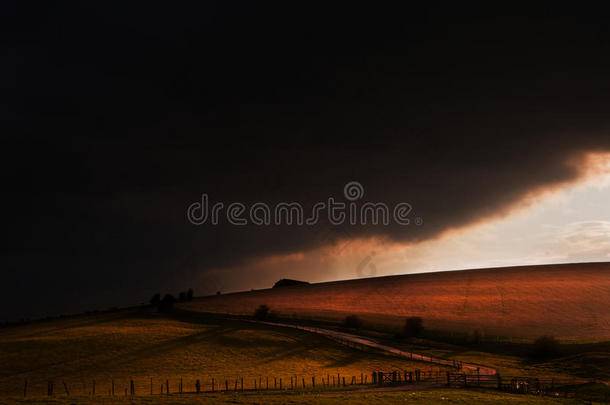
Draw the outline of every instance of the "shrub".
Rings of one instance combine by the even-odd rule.
[[[161,297],[160,293],[157,293],[153,295],[153,296],[149,301],[150,304],[154,306],[156,306],[160,303],[161,299]]]
[[[174,296],[170,294],[166,294],[162,300],[160,302],[158,308],[159,312],[164,312],[172,309],[174,304],[176,300]]]
[[[471,339],[471,343],[474,345],[477,345],[481,343],[483,339],[483,335],[481,331],[479,329],[475,329],[472,333]]]
[[[356,329],[357,330],[361,329],[363,325],[363,321],[356,315],[348,315],[344,320],[343,325],[348,328]]]
[[[423,322],[422,318],[418,317],[410,317],[406,320],[404,328],[404,332],[407,337],[419,337],[422,333],[424,329],[423,326]]]
[[[268,317],[270,312],[270,308],[266,305],[265,306],[264,304],[259,306],[256,310],[254,314],[255,319],[260,320],[266,320]]]
[[[537,339],[534,343],[533,353],[533,357],[540,359],[547,359],[552,357],[558,354],[559,350],[559,343],[553,336],[545,335]]]

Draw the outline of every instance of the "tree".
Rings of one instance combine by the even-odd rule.
[[[181,301],[181,302],[186,300],[186,292],[183,291],[179,293],[179,297],[178,300]]]
[[[404,328],[404,332],[407,337],[419,337],[424,330],[423,326],[423,322],[422,318],[418,317],[410,317],[406,320]]]
[[[161,300],[161,296],[160,293],[157,293],[153,295],[153,296],[149,301],[150,304],[154,306],[157,306]]]
[[[160,302],[158,308],[159,312],[163,312],[171,310],[176,300],[174,296],[170,294],[166,294],[162,300]]]
[[[343,323],[345,327],[354,329],[358,330],[362,328],[363,324],[363,321],[356,315],[350,315],[345,318]]]
[[[472,334],[471,339],[471,343],[475,345],[477,345],[481,343],[483,339],[483,335],[481,331],[479,329],[475,329]]]
[[[187,301],[191,301],[193,298],[194,292],[192,288],[189,288],[186,294],[186,297]]]
[[[260,320],[264,320],[268,318],[270,312],[270,308],[266,305],[265,306],[264,304],[259,306],[256,310],[254,314],[255,319]]]
[[[535,358],[542,359],[547,359],[552,357],[558,354],[559,350],[559,343],[553,336],[545,335],[539,338],[534,342],[533,355]]]

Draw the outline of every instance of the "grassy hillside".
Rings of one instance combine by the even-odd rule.
[[[250,315],[259,304],[266,304],[284,316],[342,319],[346,314],[356,313],[372,323],[396,326],[401,324],[406,316],[421,316],[430,328],[468,333],[478,329],[490,338],[496,335],[532,338],[549,333],[560,339],[594,341],[610,339],[610,262],[579,264],[530,266],[406,275],[352,280],[230,294],[201,298],[184,305],[192,310]]]
[[[217,386],[228,379],[233,389],[235,380],[243,377],[246,388],[252,387],[255,379],[262,377],[263,385],[268,376],[272,387],[274,377],[283,378],[284,388],[289,384],[291,376],[305,377],[309,386],[312,376],[316,376],[318,383],[322,377],[339,374],[351,377],[377,369],[427,369],[426,365],[387,357],[382,355],[354,350],[317,335],[295,330],[257,325],[245,322],[216,319],[202,315],[165,317],[155,314],[148,309],[59,319],[0,329],[0,396],[23,395],[24,384],[27,379],[30,396],[46,394],[48,380],[53,380],[55,394],[64,395],[64,380],[72,396],[91,393],[93,380],[96,380],[96,394],[108,394],[111,389],[111,380],[115,379],[115,392],[122,395],[132,377],[136,385],[136,393],[150,393],[151,377],[153,381],[153,392],[158,395],[162,383],[169,379],[171,392],[176,392],[181,377],[185,390],[194,391],[195,379],[200,379],[202,389],[210,389],[213,377]]]
[[[132,404],[136,405],[156,403],[161,404],[266,404],[290,404],[294,403],[303,404],[343,404],[347,403],[356,405],[375,404],[425,404],[429,405],[462,404],[466,405],[475,404],[506,404],[523,405],[527,404],[540,405],[562,405],[583,404],[583,400],[569,399],[558,399],[525,395],[516,395],[485,391],[471,391],[451,389],[437,389],[420,391],[367,393],[316,393],[308,392],[297,394],[288,392],[229,394],[182,395],[124,398],[96,398],[84,397],[76,398],[56,397],[52,399],[43,398],[27,400],[28,404],[56,404],[60,405],[71,404]],[[8,399],[2,403],[11,404],[24,403],[19,399]]]

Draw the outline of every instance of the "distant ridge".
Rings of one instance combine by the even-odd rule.
[[[301,281],[292,279],[282,279],[280,280],[274,284],[272,288],[284,287],[288,286],[303,285],[310,285],[310,283],[305,281]]]
[[[259,305],[265,304],[283,316],[299,316],[340,319],[350,314],[357,314],[367,322],[399,326],[407,316],[421,316],[427,327],[469,333],[476,329],[485,334],[534,338],[548,333],[562,339],[577,340],[610,340],[610,262],[600,262],[492,268],[411,274],[309,284],[308,288],[277,288],[200,298],[183,306],[193,310],[237,314],[252,314]]]

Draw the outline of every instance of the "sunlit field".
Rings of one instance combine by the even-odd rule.
[[[429,328],[470,334],[476,329],[492,340],[508,337],[533,338],[549,334],[563,340],[582,341],[601,341],[610,339],[610,264],[606,263],[534,266],[406,275],[316,284],[309,286],[297,286],[207,297],[183,305],[188,309],[219,313],[250,314],[261,304],[265,304],[287,317],[339,320],[349,314],[359,314],[367,323],[395,327],[401,326],[406,316],[421,316]]]
[[[440,389],[408,392],[352,393],[314,393],[308,392],[297,394],[288,392],[229,394],[193,394],[149,397],[119,398],[99,397],[95,398],[85,397],[74,398],[58,397],[51,399],[43,398],[27,400],[28,404],[56,404],[60,405],[77,403],[108,404],[168,404],[268,404],[357,404],[428,404],[432,405],[461,404],[467,405],[476,404],[535,404],[544,405],[561,404],[565,405],[582,404],[582,400],[564,399],[498,393],[489,391],[476,391]],[[12,404],[24,403],[22,399],[12,398],[3,403]]]
[[[248,322],[220,320],[207,317],[168,318],[147,310],[127,311],[37,322],[27,325],[6,327],[0,330],[0,395],[22,395],[25,387],[29,397],[47,395],[48,381],[53,381],[54,396],[66,396],[66,388],[72,396],[92,393],[94,382],[96,395],[108,396],[111,392],[113,379],[115,395],[124,395],[130,380],[134,380],[136,394],[151,394],[159,394],[169,381],[170,393],[178,392],[181,378],[184,391],[195,391],[195,380],[200,379],[201,390],[211,390],[213,378],[216,390],[225,388],[225,380],[232,391],[243,377],[245,389],[252,389],[254,384],[273,387],[282,380],[283,387],[288,387],[292,376],[301,384],[304,377],[308,388],[314,375],[318,384],[329,376],[345,376],[349,384],[354,376],[359,383],[362,374],[370,374],[374,370],[399,369],[430,369],[428,365],[352,349],[320,336],[296,330],[256,325]]]

